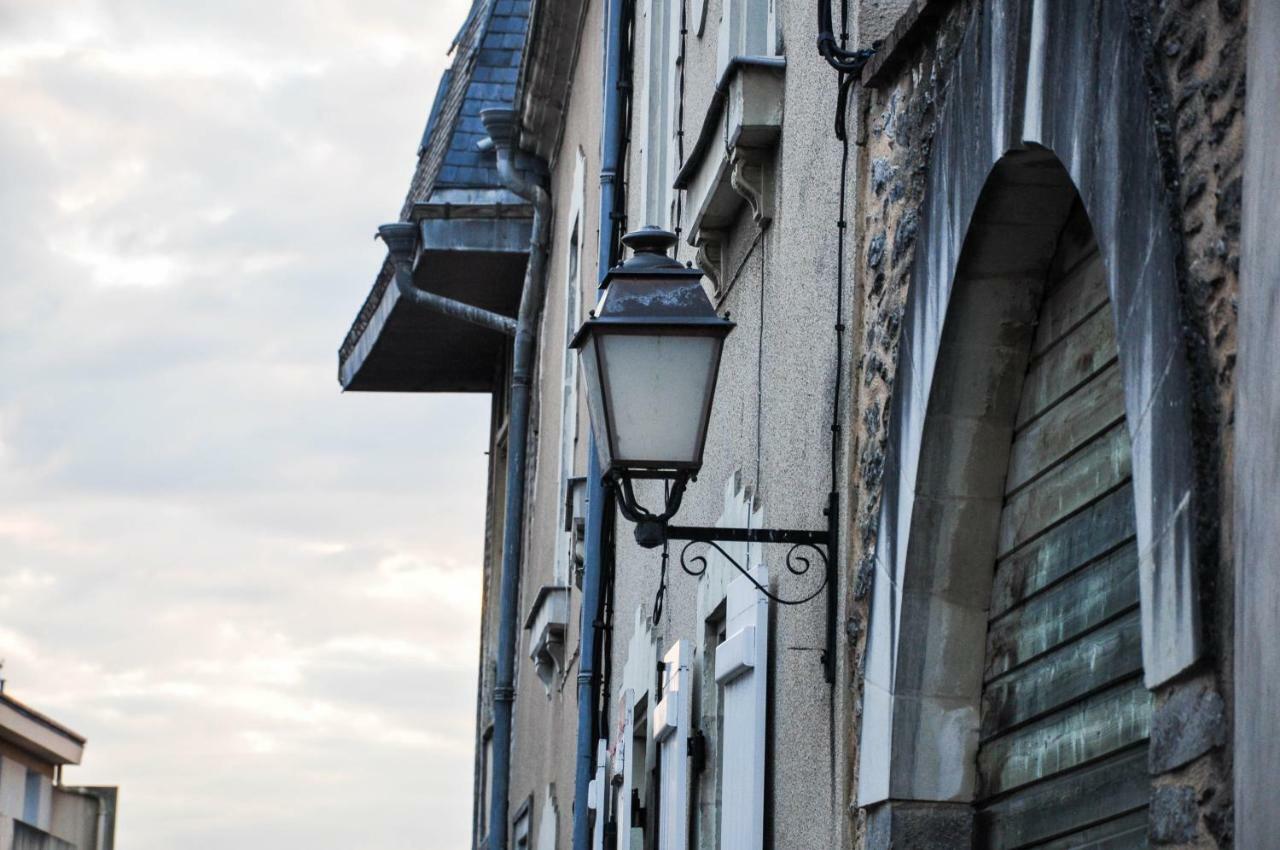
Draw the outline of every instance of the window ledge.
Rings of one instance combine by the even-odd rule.
[[[524,625],[531,633],[529,656],[535,665],[535,670],[549,697],[556,677],[562,672],[565,662],[565,647],[564,642],[569,614],[569,587],[554,585],[540,588]]]
[[[748,205],[758,226],[767,228],[774,215],[775,174],[774,153],[781,135],[786,61],[783,57],[738,56],[730,62],[718,84],[693,149],[676,178],[674,187],[688,191],[689,207],[695,211],[688,233],[688,242],[698,248],[698,262],[719,290],[721,245],[744,203]]]

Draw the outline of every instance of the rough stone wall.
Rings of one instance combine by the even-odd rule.
[[[898,342],[910,280],[919,211],[924,195],[942,85],[975,4],[968,2],[955,5],[899,69],[894,83],[875,89],[858,89],[857,156],[857,173],[862,174],[861,193],[852,187],[854,242],[857,250],[852,271],[860,304],[854,311],[861,319],[851,335],[855,353],[852,391],[856,433],[850,454],[850,514],[853,528],[849,538],[849,562],[855,569],[845,635],[855,662],[850,688],[855,692],[851,703],[860,708],[871,586],[889,417],[889,402],[897,361]],[[849,743],[851,773],[856,776],[859,719],[852,716]],[[856,847],[865,845],[867,827],[864,814],[854,808]],[[849,806],[856,807],[856,787],[852,787]],[[891,38],[882,50],[894,50]]]
[[[1180,269],[1184,327],[1195,397],[1193,410],[1200,489],[1199,563],[1207,662],[1203,671],[1159,693],[1152,731],[1151,770],[1161,773],[1153,797],[1151,839],[1162,846],[1206,848],[1232,846],[1231,753],[1223,745],[1229,737],[1232,658],[1233,566],[1231,483],[1241,228],[1247,4],[1242,0],[1130,0],[1131,21],[1146,51],[1147,69],[1174,221],[1181,225],[1184,261]]]
[[[1153,844],[1185,848],[1232,847],[1230,753],[1222,746],[1229,737],[1232,561],[1229,492],[1239,255],[1246,11],[1241,0],[1130,0],[1132,24],[1146,52],[1147,82],[1157,116],[1172,214],[1184,241],[1180,276],[1184,325],[1195,384],[1195,412],[1201,524],[1199,542],[1207,660],[1198,671],[1158,693],[1151,742]],[[859,94],[857,214],[854,218],[860,325],[854,336],[861,349],[855,361],[853,408],[859,417],[851,461],[852,524],[850,561],[857,569],[845,632],[854,659],[864,658],[867,614],[884,463],[888,410],[918,221],[938,114],[950,66],[969,19],[982,4],[976,0],[955,3],[917,2],[907,11],[936,17],[911,32],[912,44],[894,44],[892,35],[882,51],[899,53],[874,87]],[[850,739],[850,760],[856,765],[856,727]],[[849,684],[855,692],[860,688],[860,673]]]

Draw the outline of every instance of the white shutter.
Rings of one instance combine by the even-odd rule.
[[[690,736],[692,691],[691,664],[691,649],[688,641],[679,640],[664,657],[664,667],[662,699],[655,707],[653,717],[654,739],[660,749],[660,789],[658,835],[658,850],[687,850],[688,840],[689,774],[688,741]]]
[[[604,837],[608,811],[607,803],[609,790],[607,769],[608,761],[608,746],[606,739],[599,739],[597,747],[595,777],[589,782],[587,807],[595,812],[591,844],[592,850],[605,850]]]
[[[616,835],[615,850],[632,850],[632,810],[631,803],[634,781],[631,770],[634,729],[633,689],[624,689],[619,699],[616,737],[612,754],[612,770],[614,775],[620,777],[618,796],[616,806]]]
[[[729,585],[726,598],[725,621],[727,639],[716,648],[715,666],[717,683],[723,688],[723,701],[721,846],[735,850],[762,850],[763,832],[768,661],[768,599],[745,577],[739,577]],[[751,571],[755,581],[767,586],[768,570],[762,564]]]

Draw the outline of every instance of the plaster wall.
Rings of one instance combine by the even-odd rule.
[[[1239,393],[1237,401],[1237,424],[1235,495],[1237,546],[1236,600],[1235,817],[1237,847],[1263,847],[1280,832],[1280,807],[1275,806],[1274,789],[1280,786],[1280,657],[1275,650],[1275,635],[1280,633],[1280,522],[1277,518],[1276,489],[1280,480],[1280,444],[1277,440],[1277,425],[1280,421],[1280,374],[1274,361],[1280,342],[1280,243],[1274,238],[1280,227],[1275,197],[1280,189],[1280,113],[1274,107],[1280,100],[1280,1],[1256,0],[1250,8],[1249,76],[1241,265]]]
[[[579,300],[582,316],[595,302],[602,102],[604,3],[589,3],[582,29],[560,147],[553,155],[549,187],[552,200],[546,298],[540,327],[530,432],[532,444],[519,610],[522,626],[541,587],[564,582],[555,575],[557,552],[564,542],[560,508],[560,473],[562,386],[566,331],[565,300],[572,210],[576,204],[579,151],[583,155],[579,236],[581,290]],[[577,713],[577,686],[581,593],[575,586],[570,592],[569,617],[563,640],[565,664],[547,693],[529,656],[531,631],[521,631],[517,650],[510,809],[513,814],[530,801],[530,834],[537,837],[534,850],[557,850],[571,845]],[[585,475],[588,428],[586,409],[580,392],[574,474]],[[553,830],[546,821],[554,814],[557,822]],[[564,34],[565,44],[572,43],[572,34]]]
[[[66,791],[55,787],[53,794],[51,824],[48,830],[56,837],[73,845],[79,850],[105,850],[98,846],[97,838],[99,806],[105,804],[99,802],[98,798],[84,793]]]
[[[744,204],[723,248],[720,312],[729,311],[737,326],[727,340],[702,472],[688,490],[678,520],[681,524],[714,525],[726,511],[726,487],[736,476],[757,501],[764,525],[773,528],[823,528],[827,493],[831,488],[830,445],[835,373],[836,226],[841,149],[831,130],[836,100],[836,74],[815,54],[816,22],[812,4],[776,4],[786,61],[782,135],[773,165],[777,176],[774,222],[762,233]],[[823,596],[799,608],[772,605],[766,822],[766,847],[844,847],[842,732],[836,718],[843,716],[850,672],[842,662],[834,688],[823,677],[826,613]],[[629,522],[619,521],[613,669],[621,670],[635,609],[652,614],[662,553],[634,545]],[[703,37],[691,25],[685,41],[684,122],[687,155],[700,130],[716,85],[718,29],[725,9],[721,0],[709,0]],[[679,569],[680,543],[672,544],[664,611],[656,626],[659,658],[678,638],[699,644],[704,627],[699,606],[699,581]],[[782,564],[787,547],[762,547],[776,594],[801,597],[815,587],[815,577],[792,577]],[[700,778],[696,802],[714,796],[710,770]],[[633,191],[628,208],[628,227],[641,226],[639,200]],[[693,846],[709,847],[710,830],[704,819],[698,823]],[[854,282],[850,274],[845,291],[845,319],[851,326]],[[640,173],[639,150],[633,146],[628,163],[632,186]],[[686,235],[693,215],[686,197],[680,226]],[[682,241],[678,259],[693,260],[693,250]],[[637,64],[635,90],[643,90],[644,66]],[[835,575],[843,575],[843,559],[836,559]],[[846,355],[858,342],[848,333]],[[645,55],[642,32],[636,55]],[[641,490],[651,503],[656,492]]]
[[[26,791],[26,781],[27,771],[24,765],[9,757],[0,757],[0,814],[14,818],[19,818],[23,817]]]

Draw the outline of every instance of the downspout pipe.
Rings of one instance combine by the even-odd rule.
[[[538,325],[545,297],[547,244],[551,204],[546,188],[517,169],[518,120],[514,109],[490,109],[481,111],[481,119],[495,146],[498,173],[505,187],[534,206],[529,256],[515,328],[512,367],[502,565],[500,581],[497,668],[494,692],[493,771],[488,846],[492,850],[506,850],[507,845],[516,644],[525,501],[525,485],[530,401]]]
[[[578,684],[578,715],[576,747],[572,850],[589,850],[592,836],[589,811],[586,804],[589,784],[595,772],[595,742],[600,733],[595,720],[604,684],[596,667],[603,628],[602,615],[605,557],[603,531],[607,498],[592,432],[589,438],[587,485],[587,516],[584,562]],[[606,0],[606,27],[602,156],[600,182],[598,273],[602,284],[607,272],[616,262],[616,225],[619,209],[618,175],[624,134],[623,89],[624,0]]]
[[[517,168],[517,157],[526,165],[546,167],[517,149],[519,127],[514,109],[482,110],[481,118],[494,144],[498,174],[507,188],[533,206],[529,256],[516,319],[421,290],[414,283],[414,270],[418,253],[418,226],[402,222],[380,226],[378,236],[386,242],[400,296],[419,306],[514,337],[508,439],[502,560],[500,582],[497,672],[493,696],[493,756],[487,848],[501,850],[507,847],[515,661],[524,516],[530,395],[539,320],[545,296],[546,241],[551,203],[546,189]]]

